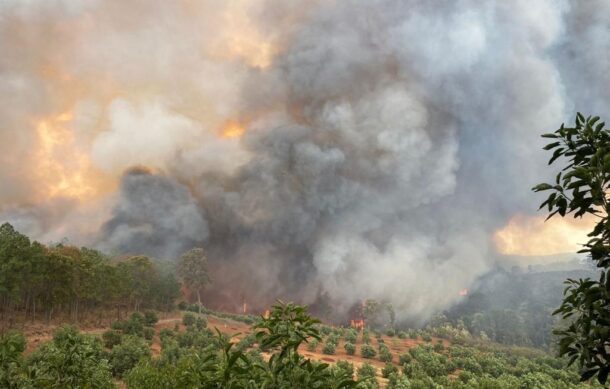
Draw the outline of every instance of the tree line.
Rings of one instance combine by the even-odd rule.
[[[162,310],[172,310],[176,298],[180,296],[180,284],[175,275],[173,265],[144,256],[110,257],[96,250],[84,247],[80,248],[64,244],[46,245],[33,241],[6,222],[0,228],[0,320],[12,322],[18,319],[30,320],[43,319],[49,322],[55,317],[60,315],[76,322],[94,313],[100,322],[104,313],[111,312],[120,318],[123,311],[147,308]]]

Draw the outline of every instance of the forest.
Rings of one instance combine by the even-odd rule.
[[[391,305],[368,301],[365,307],[368,326],[362,330],[341,326],[327,326],[307,313],[306,307],[279,302],[267,316],[229,314],[207,310],[196,296],[193,304],[185,303],[180,286],[188,283],[192,289],[209,282],[209,275],[184,272],[198,257],[198,251],[187,252],[175,266],[143,256],[111,257],[94,250],[61,244],[46,246],[31,240],[7,223],[0,228],[0,265],[2,281],[2,334],[0,338],[0,387],[15,388],[79,387],[110,388],[125,385],[130,388],[401,388],[565,388],[588,387],[596,383],[581,383],[577,369],[548,351],[523,346],[548,347],[551,325],[522,330],[515,322],[531,323],[536,317],[533,310],[520,310],[520,316],[511,315],[511,311],[487,309],[495,300],[493,293],[485,294],[489,300],[483,303],[476,294],[452,312],[434,317],[423,327],[413,328],[394,322]],[[51,339],[33,347],[27,347],[28,338],[17,328],[25,322],[72,322],[56,328]],[[528,276],[505,273],[503,283],[493,283],[499,289],[526,282]],[[79,331],[78,324],[86,319],[96,323],[102,332]],[[516,306],[498,306],[506,309],[537,301],[519,301],[517,296],[504,297]],[[170,314],[170,321],[161,323],[159,314]],[[546,332],[539,342],[536,337],[540,331]]]

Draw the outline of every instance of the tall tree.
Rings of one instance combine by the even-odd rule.
[[[542,183],[532,189],[537,192],[552,191],[547,199],[542,203],[540,208],[547,207],[550,218],[558,214],[562,217],[570,214],[577,218],[587,215],[597,218],[597,223],[589,235],[590,239],[580,252],[588,255],[600,271],[599,281],[589,279],[567,280],[563,303],[555,312],[570,320],[568,328],[554,332],[560,337],[559,354],[568,356],[570,364],[578,360],[581,368],[581,379],[585,380],[597,376],[600,383],[604,384],[610,372],[610,200],[610,133],[597,116],[586,118],[578,112],[574,127],[566,127],[562,124],[556,132],[542,136],[553,140],[543,148],[553,152],[549,165],[557,161],[565,161],[566,165],[557,175],[554,184]]]
[[[211,281],[208,270],[208,265],[207,258],[202,248],[193,248],[182,255],[178,264],[178,273],[184,284],[189,290],[196,292],[199,309],[199,313],[201,313],[201,292]]]

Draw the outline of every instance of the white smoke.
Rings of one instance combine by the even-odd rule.
[[[360,298],[374,298],[391,301],[403,317],[425,317],[455,301],[459,293],[498,260],[490,244],[490,234],[516,212],[533,212],[537,200],[528,189],[546,176],[539,135],[571,117],[575,108],[603,113],[609,107],[610,97],[603,82],[608,78],[610,9],[602,2],[585,4],[565,1],[439,2],[379,0],[305,3],[276,1],[146,3],[105,1],[86,3],[7,2],[0,6],[0,44],[5,54],[0,60],[0,180],[0,205],[5,217],[36,237],[53,237],[55,213],[27,210],[56,207],[27,196],[33,185],[27,174],[37,163],[25,157],[19,174],[15,157],[36,140],[29,120],[69,107],[77,111],[71,127],[96,169],[114,177],[139,164],[156,171],[130,170],[123,177],[114,208],[98,234],[89,235],[89,242],[107,250],[174,257],[195,244],[208,249],[212,263],[225,273],[217,277],[218,285],[236,285],[259,299],[296,298],[308,303],[323,291],[343,310]],[[247,126],[242,138],[218,138],[221,128],[231,119]]]

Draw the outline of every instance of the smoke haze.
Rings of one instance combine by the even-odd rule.
[[[553,130],[579,110],[603,115],[610,106],[607,71],[610,60],[610,5],[606,2],[536,1],[489,2],[469,1],[202,1],[149,2],[95,1],[34,1],[2,1],[0,12],[0,217],[43,242],[65,238],[115,253],[142,253],[172,259],[193,246],[204,246],[215,269],[216,293],[239,304],[244,295],[263,305],[279,296],[310,303],[325,292],[341,311],[362,298],[389,300],[403,318],[424,318],[456,301],[458,293],[501,259],[491,237],[515,215],[534,214],[538,200],[528,189],[548,176],[540,132]]]

